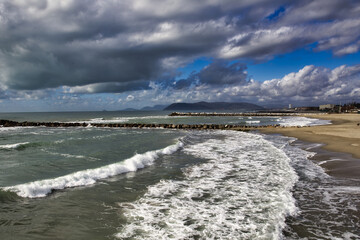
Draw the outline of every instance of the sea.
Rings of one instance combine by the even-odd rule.
[[[134,112],[103,112],[15,113],[0,113],[0,119],[29,121],[86,122],[88,127],[51,128],[47,127],[20,127],[0,128],[0,240],[51,239],[249,239],[360,239],[360,179],[340,178],[328,175],[318,162],[313,159],[319,144],[301,142],[296,139],[279,135],[266,135],[256,131],[246,132],[227,130],[203,130],[116,128],[93,128],[90,123],[131,123],[220,124],[258,125],[278,124],[285,126],[305,126],[330,124],[330,121],[298,117],[168,117],[169,112],[160,111]]]

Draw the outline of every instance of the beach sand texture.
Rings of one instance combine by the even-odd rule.
[[[336,152],[347,153],[353,155],[344,159],[344,155],[336,160],[330,161],[322,166],[326,169],[329,174],[339,176],[356,178],[360,178],[360,114],[316,114],[312,115],[307,115],[304,117],[310,117],[320,119],[324,119],[333,121],[331,125],[316,126],[299,128],[274,128],[262,129],[261,132],[266,133],[277,133],[288,136],[297,138],[297,139],[309,142],[323,143],[322,148],[329,151]]]

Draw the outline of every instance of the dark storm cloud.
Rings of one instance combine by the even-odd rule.
[[[332,21],[340,21],[345,19],[358,18],[359,11],[358,0],[304,0],[302,1],[296,1],[293,5],[289,6],[288,10],[286,15],[283,15],[282,22],[287,24],[308,23],[318,23]]]
[[[236,84],[234,83],[240,84],[246,81],[247,75],[247,73],[245,72],[247,68],[245,64],[239,63],[235,63],[228,65],[222,62],[215,62],[202,70],[198,75],[199,78],[202,83],[213,84],[217,85],[217,84],[221,85],[228,84]]]
[[[230,38],[221,50],[220,56],[228,59],[244,58],[262,60],[271,58],[275,55],[289,52],[312,43],[317,43],[317,50],[332,50],[335,55],[342,55],[357,52],[360,45],[360,32],[357,30],[360,26],[360,3],[355,0],[306,0],[302,1],[292,1],[285,5],[281,13],[277,18],[269,20],[268,25],[264,22],[251,29],[241,31]],[[271,17],[276,11],[270,15]]]
[[[0,8],[0,83],[12,90],[31,90],[55,88],[65,86],[68,92],[90,93],[107,92],[123,92],[135,90],[148,89],[150,81],[159,83],[174,78],[176,70],[199,56],[214,57],[215,63],[188,78],[177,82],[176,88],[206,84],[210,86],[241,83],[246,79],[245,67],[234,64],[229,66],[222,65],[221,59],[264,59],[302,47],[310,43],[318,42],[317,50],[332,50],[338,56],[358,51],[359,47],[360,8],[358,1],[346,0],[287,1],[249,0],[244,1],[232,0],[223,1],[217,0],[200,1],[186,0],[113,0],[109,1],[93,0],[19,0],[15,1],[1,0]],[[281,14],[276,13],[281,6]],[[164,79],[165,74],[170,79]]]
[[[55,88],[62,85],[75,86],[107,82],[119,82],[130,87],[113,88],[114,92],[140,89],[133,83],[140,82],[143,87],[143,80],[156,80],[163,72],[179,66],[167,66],[167,58],[175,57],[188,58],[211,51],[227,34],[228,29],[222,29],[230,24],[220,20],[218,22],[208,18],[215,14],[204,14],[204,21],[192,23],[187,20],[182,23],[181,18],[188,12],[180,13],[174,9],[165,9],[153,14],[143,11],[145,7],[153,8],[153,3],[143,1],[139,2],[121,1],[19,1],[15,3],[11,1],[5,1],[1,6],[1,28],[6,34],[0,36],[1,48],[0,57],[2,62],[4,74],[2,81],[11,89],[24,90],[30,90],[46,88]],[[174,22],[173,17],[180,20]],[[100,90],[106,88],[96,88]]]
[[[180,79],[174,84],[174,88],[181,89],[189,87],[193,85],[201,85],[201,84],[222,86],[236,84],[244,84],[247,79],[246,65],[240,63],[236,63],[228,64],[223,61],[215,61],[197,73],[193,73],[186,79]]]
[[[133,81],[135,82],[126,83],[128,82],[122,83],[115,82],[105,83],[98,83],[72,87],[67,89],[65,92],[70,93],[100,93],[98,92],[105,93],[112,93],[116,92],[119,93],[128,91],[130,89],[134,91],[139,90],[143,90],[150,89],[148,81]]]

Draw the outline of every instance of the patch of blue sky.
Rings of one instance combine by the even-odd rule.
[[[185,79],[185,78],[189,77],[190,74],[194,72],[198,72],[205,67],[209,65],[212,61],[212,59],[211,58],[201,57],[194,60],[194,61],[188,64],[184,67],[180,68],[178,68],[178,70],[181,74],[178,76],[177,76],[175,80]]]
[[[344,65],[350,66],[360,63],[360,52],[343,56],[334,56],[331,51],[324,51],[316,52],[311,49],[307,48],[303,48],[292,52],[276,56],[271,60],[261,63],[248,63],[248,75],[255,80],[262,82],[266,80],[270,80],[276,78],[281,78],[287,74],[293,72],[297,72],[305,66],[312,65],[324,67],[328,68],[333,69],[339,66]]]
[[[271,21],[271,20],[275,20],[284,13],[286,9],[285,8],[284,6],[280,6],[279,8],[275,10],[272,14],[269,15],[265,18],[267,19]]]

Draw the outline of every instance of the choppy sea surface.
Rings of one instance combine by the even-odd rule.
[[[309,159],[315,154],[312,150],[314,144],[299,144],[295,139],[277,135],[265,135],[255,132],[243,132],[216,130],[202,131],[194,130],[91,128],[73,128],[17,127],[13,128],[0,128],[0,239],[207,239],[360,239],[360,181],[355,179],[342,179],[331,177],[319,166]],[[275,124],[301,126],[325,124],[330,122],[298,117],[168,117],[166,112],[75,112],[71,113],[0,113],[0,119],[22,121],[97,122],[171,123],[179,124],[220,123],[256,125]]]

